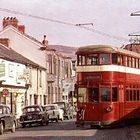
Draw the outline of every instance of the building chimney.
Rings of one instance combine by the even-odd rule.
[[[44,38],[42,42],[43,46],[39,48],[42,50],[46,50],[46,49],[48,46],[48,40],[46,40],[46,35],[44,35]]]
[[[25,26],[23,25],[18,25],[18,31],[22,33],[25,33]]]
[[[7,38],[0,38],[0,43],[4,45],[5,46],[9,47],[9,42],[11,41]]]
[[[10,25],[14,26],[16,29],[18,26],[18,21],[16,17],[6,17],[8,18],[3,18],[3,30],[6,26]]]
[[[46,35],[44,35],[44,40],[42,41],[43,45],[45,45],[47,48],[48,44],[48,40],[46,39]]]
[[[24,33],[25,33],[25,26],[23,25],[18,25],[18,21],[16,17],[6,17],[8,18],[3,18],[3,29],[7,26],[11,25],[18,29],[19,32]]]

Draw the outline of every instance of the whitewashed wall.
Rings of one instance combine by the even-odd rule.
[[[17,29],[11,26],[6,28],[1,32],[0,33],[0,38],[8,38],[10,39],[9,46],[10,47],[14,50],[30,60],[43,67],[46,68],[46,51],[41,51],[40,48],[42,45],[34,40],[29,38],[17,31]],[[42,103],[43,103],[43,98],[42,98],[45,93],[47,96],[47,82],[46,78],[47,78],[46,74],[46,70],[42,71],[42,86],[40,87],[37,84],[37,69],[32,69],[31,76],[32,74],[31,79],[32,84],[31,86],[28,90],[28,105],[29,105],[34,103],[34,99],[33,96],[30,104],[30,101],[29,96],[32,95],[37,94],[41,95],[41,99],[39,96],[39,104]],[[37,87],[37,85],[38,86],[38,90]]]
[[[21,54],[27,58],[40,65],[43,67],[46,67],[46,58],[45,51],[41,51],[40,48],[41,46],[42,48],[42,45],[31,39],[30,39],[24,35],[23,35],[17,31],[18,30],[13,27],[9,27],[7,28],[3,31],[0,33],[0,37],[3,38],[9,38],[10,40],[10,47],[17,51],[17,52]]]
[[[8,61],[3,59],[0,59],[0,64],[4,64],[5,66],[5,75],[1,77],[0,76],[0,80],[3,81],[2,84],[10,85],[19,86],[25,86],[25,81],[21,79],[19,79],[20,75],[23,75],[23,73],[26,68],[26,66],[22,64],[13,62],[12,61]]]

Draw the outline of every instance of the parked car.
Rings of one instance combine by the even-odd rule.
[[[48,104],[43,107],[46,109],[46,110],[48,114],[49,118],[50,121],[54,121],[58,122],[58,120],[64,121],[63,120],[63,115],[64,113],[62,109],[61,110],[57,104]]]
[[[57,104],[61,110],[62,109],[64,111],[64,115],[63,113],[64,118],[68,119],[72,119],[73,117],[73,113],[71,109],[71,105],[69,103],[65,102],[56,102],[53,104]]]
[[[0,105],[0,135],[2,135],[5,130],[10,130],[13,134],[15,132],[16,128],[16,118],[15,117],[11,112],[10,108],[8,106],[1,104]]]
[[[24,127],[27,125],[31,126],[33,124],[48,125],[48,121],[49,121],[47,112],[45,110],[43,106],[39,105],[31,105],[33,106],[28,106],[24,108],[23,109],[23,113],[20,117],[20,122],[23,128]]]

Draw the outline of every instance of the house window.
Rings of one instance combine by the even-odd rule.
[[[57,72],[57,62],[56,64],[57,60],[55,56],[53,62],[54,69],[54,73],[56,76]]]
[[[14,77],[14,65],[13,64],[9,64],[9,69],[8,67],[9,73],[8,71],[9,77]]]
[[[47,98],[45,94],[44,96],[44,105],[46,105],[46,98]]]
[[[0,64],[0,77],[5,76],[5,64]]]
[[[40,75],[39,80],[39,86],[42,87],[42,71],[40,69],[39,74],[40,72],[39,77]]]
[[[53,74],[52,73],[52,55],[49,54],[48,57],[49,69],[49,73]]]

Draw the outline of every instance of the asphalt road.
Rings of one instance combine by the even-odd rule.
[[[112,128],[96,129],[92,129],[87,126],[83,127],[85,128],[80,128],[75,126],[74,120],[68,120],[70,121],[64,120],[66,121],[55,123],[56,122],[51,123],[50,122],[48,126],[35,126],[23,128],[18,128],[15,133],[7,132],[4,133],[4,135],[0,136],[0,140],[140,140],[140,125],[135,125],[127,126],[119,128]]]

